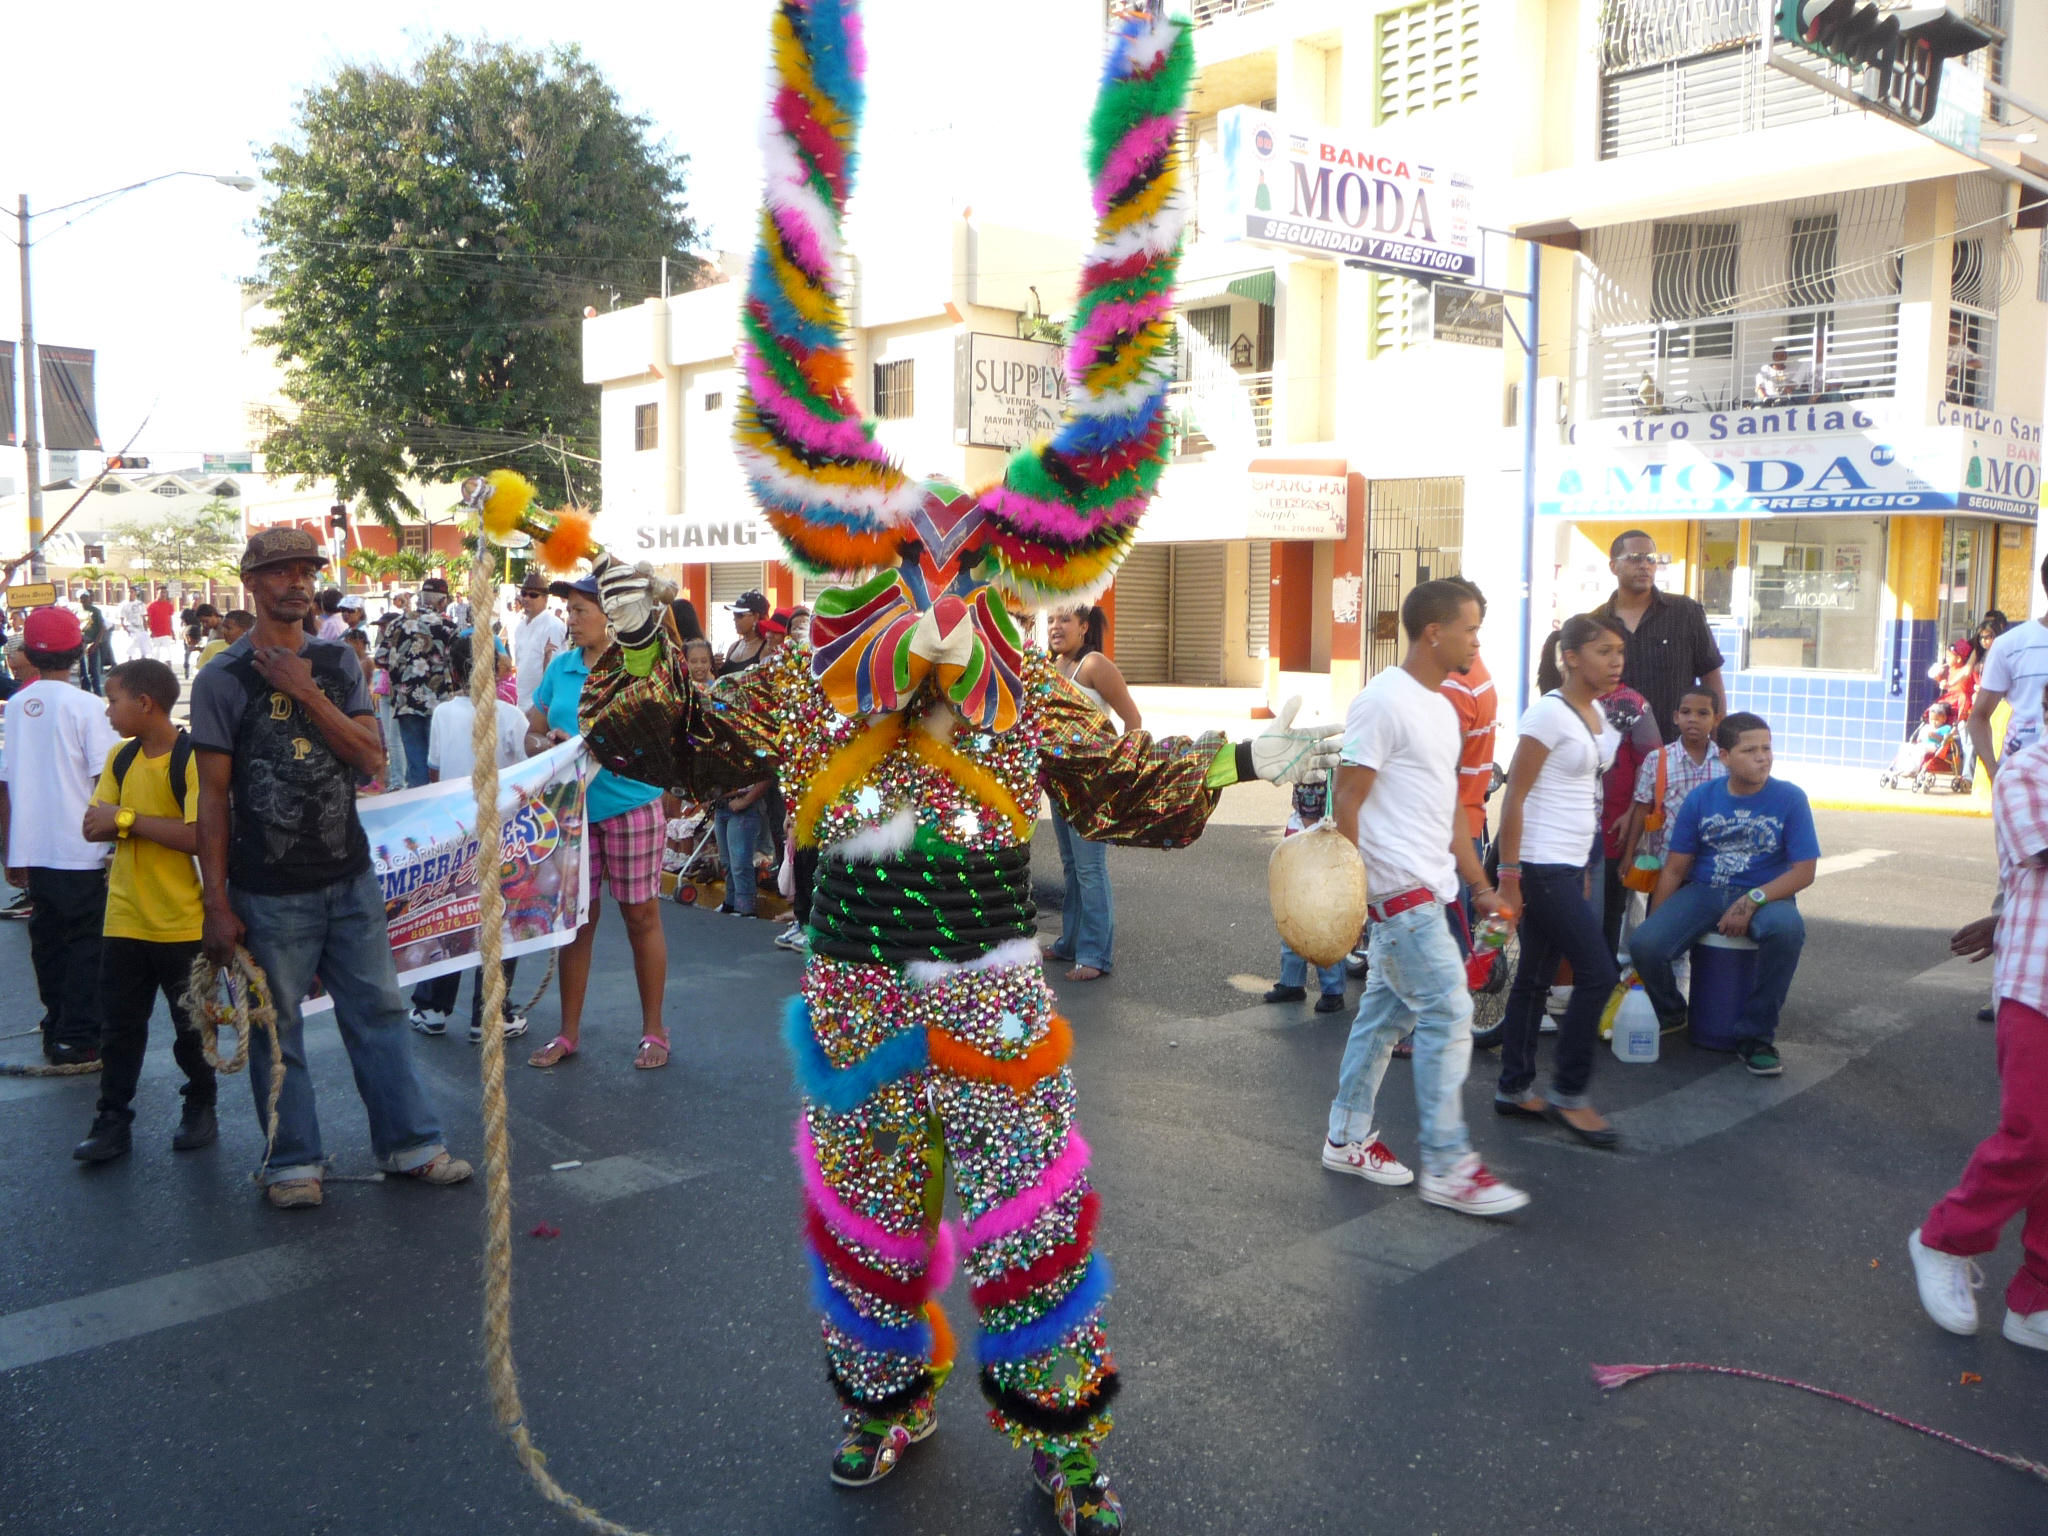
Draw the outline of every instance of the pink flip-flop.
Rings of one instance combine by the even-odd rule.
[[[633,1066],[641,1070],[656,1070],[667,1066],[671,1053],[671,1042],[664,1037],[648,1034],[641,1037]],[[640,1059],[650,1045],[662,1051],[662,1060],[658,1062],[644,1061]]]
[[[529,1066],[545,1069],[549,1068],[575,1056],[578,1050],[577,1044],[564,1036],[557,1035],[529,1058]],[[545,1061],[541,1059],[559,1047],[561,1052],[554,1059]]]

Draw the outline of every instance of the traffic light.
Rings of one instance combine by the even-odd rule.
[[[328,526],[331,531],[345,533],[347,528],[347,509],[345,504],[333,504],[330,509],[328,517]]]
[[[108,469],[145,470],[150,467],[150,460],[147,456],[127,455],[115,455],[109,457],[106,462]]]
[[[1984,49],[1993,41],[1990,35],[1943,5],[1885,11],[1870,0],[1778,0],[1778,30],[1781,38],[1838,64],[1872,73],[1872,102],[1893,115],[1917,125],[1925,125],[1934,115],[1944,61]]]

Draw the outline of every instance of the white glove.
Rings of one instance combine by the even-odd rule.
[[[1322,782],[1338,766],[1341,724],[1333,723],[1296,727],[1292,723],[1302,704],[1298,695],[1283,702],[1272,725],[1248,743],[1255,777],[1278,784]]]
[[[655,574],[650,563],[642,562],[629,566],[608,556],[600,556],[593,573],[599,586],[601,604],[623,647],[631,649],[648,644],[660,627],[660,608],[673,599],[677,590],[672,582]]]

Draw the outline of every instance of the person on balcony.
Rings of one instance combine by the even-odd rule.
[[[1758,371],[1755,383],[1756,400],[1765,405],[1806,403],[1811,397],[1813,388],[1811,363],[1807,358],[1791,359],[1784,345],[1773,347],[1769,360]]]

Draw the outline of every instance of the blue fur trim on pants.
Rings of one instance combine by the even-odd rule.
[[[1091,1255],[1087,1272],[1063,1300],[1041,1318],[1004,1332],[980,1332],[976,1353],[983,1364],[1013,1363],[1057,1348],[1069,1334],[1085,1322],[1107,1298],[1114,1283],[1108,1262],[1099,1255]]]
[[[807,1099],[836,1114],[851,1113],[885,1085],[929,1066],[928,1037],[922,1028],[908,1029],[883,1041],[862,1058],[842,1068],[834,1066],[813,1035],[808,1007],[800,995],[789,999],[783,1033],[792,1060],[797,1088]]]
[[[834,1328],[852,1338],[863,1348],[928,1360],[933,1338],[929,1326],[922,1322],[906,1328],[888,1326],[863,1316],[841,1292],[831,1284],[827,1266],[816,1254],[808,1254],[812,1271],[814,1303]]]

